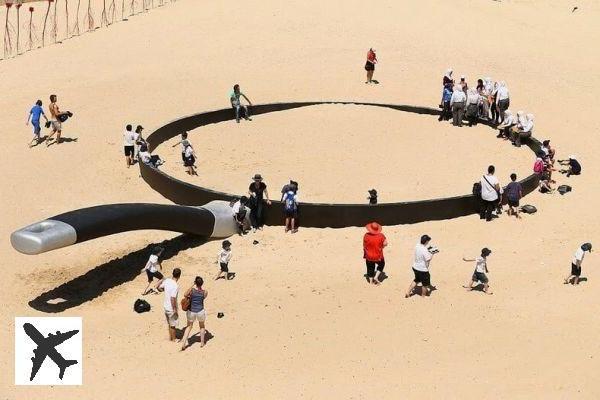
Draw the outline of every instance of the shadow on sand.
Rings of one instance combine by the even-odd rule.
[[[156,244],[150,244],[144,248],[117,259],[112,260],[96,267],[85,274],[78,277],[44,293],[29,302],[30,306],[39,311],[50,313],[57,313],[78,306],[99,296],[106,291],[114,287],[133,280],[139,275],[152,249]],[[160,259],[166,260],[176,256],[179,252],[199,246],[206,243],[207,239],[188,235],[181,235],[159,244],[165,249]]]

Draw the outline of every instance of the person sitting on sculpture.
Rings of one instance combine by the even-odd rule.
[[[534,125],[534,118],[533,114],[527,114],[525,120],[520,119],[516,127],[513,128],[512,133],[512,141],[514,146],[520,147],[523,139],[527,139],[531,137]]]
[[[241,92],[239,84],[235,84],[232,90],[229,95],[232,108],[234,109],[235,113],[236,122],[239,123],[240,121],[240,111],[244,110],[242,117],[246,120],[251,121],[249,110],[249,106],[253,106],[251,102],[245,94]],[[248,103],[248,105],[242,105],[241,102],[240,97],[243,97]]]
[[[147,144],[142,144],[139,151],[138,156],[141,162],[152,167],[157,168],[165,162],[157,155],[153,155],[149,152]]]

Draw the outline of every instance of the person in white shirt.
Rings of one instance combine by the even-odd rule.
[[[422,297],[428,295],[433,289],[431,285],[429,267],[430,269],[430,262],[433,256],[437,252],[436,248],[429,246],[431,239],[428,235],[423,235],[420,240],[420,243],[416,245],[415,250],[414,260],[412,268],[414,275],[414,279],[411,283],[405,295],[405,298],[409,298],[412,294],[416,286],[420,283],[422,287],[420,294]]]
[[[148,145],[142,135],[142,132],[144,128],[140,125],[138,125],[135,130],[134,135],[134,144],[135,142],[134,151],[134,159],[139,161],[138,155],[139,157],[140,146],[144,144]]]
[[[184,131],[181,135],[181,140],[173,145],[172,146],[173,148],[179,145],[181,145],[181,154],[182,160],[185,164],[185,142],[190,143],[188,139],[188,132]]]
[[[162,268],[159,259],[164,250],[161,246],[155,246],[145,266],[140,272],[146,272],[148,280],[148,283],[142,294],[145,295],[154,291],[154,292],[158,293],[158,287],[162,282],[164,277],[161,272]],[[155,289],[151,289],[150,287],[154,279],[154,278],[158,279]]]
[[[178,283],[177,283],[181,275],[181,270],[178,268],[174,268],[172,274],[172,278],[164,279],[158,289],[164,291],[164,300],[163,305],[168,326],[170,341],[175,341],[176,337],[176,330],[178,318],[178,303],[177,299],[179,287]]]
[[[249,216],[250,210],[246,205],[249,199],[245,196],[241,196],[239,200],[233,204],[232,208],[233,218],[236,223],[238,227],[238,232],[240,236],[245,235],[250,228]]]
[[[496,98],[497,108],[499,112],[500,116],[500,123],[504,123],[505,113],[509,107],[510,103],[509,96],[509,92],[505,82],[501,80],[496,94]]]
[[[453,118],[453,126],[462,126],[462,122],[463,116],[465,110],[466,96],[462,89],[461,85],[455,85],[453,89],[453,93],[450,101],[450,105],[452,110]]]
[[[527,114],[525,120],[519,119],[519,122],[512,132],[512,137],[513,145],[520,147],[521,145],[521,141],[532,136],[532,132],[534,127],[534,114]]]
[[[215,279],[216,280],[223,278],[227,280],[233,279],[235,277],[235,273],[229,271],[228,265],[230,261],[232,256],[231,247],[231,242],[227,240],[222,242],[222,248],[218,255],[217,263],[220,265],[220,270]]]
[[[492,213],[496,208],[499,202],[502,190],[498,179],[494,176],[495,170],[495,166],[491,165],[488,168],[488,173],[482,176],[480,181],[481,187],[481,199],[483,203],[480,215],[481,219],[485,218],[488,222],[492,220]]]
[[[581,272],[581,267],[586,251],[591,253],[592,249],[592,243],[585,243],[579,247],[576,251],[572,260],[571,268],[571,272],[569,276],[564,279],[564,284],[569,284],[572,280],[575,285],[579,284]]]
[[[509,139],[510,135],[511,128],[516,125],[516,118],[509,109],[504,112],[504,119],[502,123],[498,126],[499,132],[497,136],[498,138],[502,138]]]
[[[161,159],[158,155],[152,155],[148,150],[147,144],[143,144],[140,146],[140,150],[138,154],[139,160],[143,163],[151,166],[156,168],[163,164],[164,164],[165,161]]]
[[[469,88],[467,92],[466,103],[466,117],[469,122],[469,126],[472,126],[477,123],[478,118],[480,97],[476,89],[474,88]]]
[[[492,293],[489,289],[489,281],[486,273],[489,273],[487,266],[487,257],[491,254],[491,250],[487,248],[483,248],[481,252],[481,256],[474,259],[468,259],[463,256],[463,261],[468,262],[475,262],[476,264],[475,269],[472,275],[470,282],[464,286],[468,291],[472,291],[477,283],[480,282],[483,286],[483,292],[491,295]]]
[[[126,161],[127,169],[133,164],[133,159],[135,151],[135,144],[136,134],[132,130],[132,125],[128,124],[123,134],[124,140],[124,150]]]
[[[195,169],[195,165],[196,155],[194,150],[190,143],[189,143],[187,139],[182,141],[182,145],[184,146],[184,165],[187,169],[187,173],[190,175],[198,175]]]

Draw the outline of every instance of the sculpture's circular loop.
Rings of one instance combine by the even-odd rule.
[[[478,209],[478,203],[475,195],[469,195],[418,201],[391,203],[382,203],[377,205],[359,204],[338,204],[300,203],[300,219],[303,227],[326,227],[339,228],[353,226],[363,226],[369,222],[376,221],[384,225],[394,225],[455,218],[476,213]],[[141,176],[152,188],[174,203],[182,205],[202,205],[214,200],[233,200],[239,196],[216,191],[182,181],[168,175],[156,168],[140,163]],[[235,118],[232,107],[220,110],[202,113],[180,118],[161,127],[148,136],[147,140],[151,151],[162,143],[186,131],[210,124],[231,120]],[[428,115],[440,115],[440,110],[426,107],[357,102],[329,101],[282,103],[252,105],[252,114],[256,115],[322,104],[346,104],[382,107],[407,112]],[[282,202],[273,201],[270,206],[266,205],[265,220],[266,225],[281,225],[283,221],[281,214]],[[539,181],[537,175],[533,174],[521,181],[524,196],[537,188]],[[540,148],[540,142],[531,137],[527,146],[536,153]],[[481,120],[480,123],[491,126],[489,122]]]

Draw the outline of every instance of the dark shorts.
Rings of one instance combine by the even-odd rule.
[[[365,70],[370,71],[374,71],[375,69],[375,64],[368,62],[366,62],[365,66]]]
[[[289,210],[284,208],[284,213],[286,218],[296,218],[297,216],[297,210]]]
[[[489,281],[485,273],[475,272],[477,271],[475,271],[472,276],[472,281],[475,282],[479,281],[480,282],[484,284],[487,284]]]
[[[228,267],[228,263],[220,263],[220,266],[221,272],[229,272]]]
[[[519,200],[514,200],[508,199],[508,205],[512,207],[519,207]]]
[[[571,267],[571,275],[573,275],[579,277],[581,274],[581,267],[579,267],[575,264],[572,264]]]
[[[134,156],[134,147],[133,145],[131,146],[124,146],[124,152],[125,156]]]
[[[377,261],[372,261],[366,260],[367,273],[367,277],[371,278],[375,277],[375,270],[380,271],[378,272],[383,272],[385,265],[385,260]]]
[[[184,162],[186,161],[185,153],[182,152],[181,155],[183,163]]]
[[[413,281],[416,283],[420,283],[424,286],[431,286],[430,279],[430,274],[429,272],[419,271],[413,268],[414,275],[415,277]]]
[[[192,156],[188,158],[184,158],[184,165],[185,167],[189,167],[194,166],[195,162],[195,158]]]
[[[153,278],[157,278],[159,280],[163,279],[163,277],[162,273],[158,271],[152,272],[150,270],[146,270],[146,273],[148,278],[148,282],[152,282],[153,280]]]

